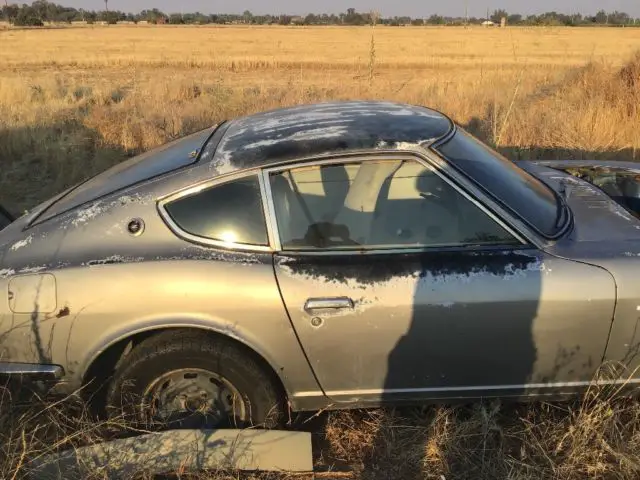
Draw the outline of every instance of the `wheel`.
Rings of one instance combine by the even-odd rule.
[[[127,423],[152,429],[163,428],[245,428],[251,426],[274,428],[283,417],[283,396],[273,380],[273,376],[243,347],[230,340],[215,338],[204,332],[188,330],[165,331],[146,339],[132,350],[116,370],[107,394],[107,411],[110,417],[123,416]]]

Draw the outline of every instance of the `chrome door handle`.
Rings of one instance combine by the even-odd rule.
[[[354,305],[353,301],[347,297],[336,297],[334,298],[311,298],[307,300],[304,306],[305,311],[308,311],[324,309],[353,309]]]

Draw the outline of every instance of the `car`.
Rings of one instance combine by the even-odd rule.
[[[444,114],[427,107],[380,101],[339,101],[276,109],[226,121],[128,160],[42,203],[0,231],[0,326],[0,372],[6,377],[47,387],[48,393],[94,392],[107,415],[124,414],[134,423],[184,427],[277,426],[288,410],[297,412],[495,398],[520,400],[575,397],[597,383],[633,388],[640,376],[597,377],[602,363],[614,362],[635,371],[638,365],[640,302],[640,226],[637,189],[640,172],[633,166],[562,162],[512,162],[484,144]]]

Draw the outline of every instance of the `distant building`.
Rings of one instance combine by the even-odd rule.
[[[487,27],[491,27],[495,26],[495,23],[493,21],[487,20],[481,23],[483,24],[480,24]]]
[[[299,25],[304,23],[304,18],[301,16],[292,16],[291,19],[291,24]]]

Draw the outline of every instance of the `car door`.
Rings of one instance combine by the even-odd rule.
[[[275,233],[280,243],[273,263],[281,294],[294,328],[324,392],[336,402],[379,402],[447,397],[473,397],[489,395],[518,395],[588,384],[602,358],[613,312],[614,286],[609,274],[595,267],[553,257],[531,245],[433,167],[413,157],[371,158],[313,163],[266,171]]]

